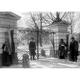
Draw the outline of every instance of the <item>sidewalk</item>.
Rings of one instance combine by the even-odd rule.
[[[53,58],[48,58],[40,57],[40,59],[31,61],[30,59],[30,68],[80,68],[80,63],[78,62],[72,62],[68,60],[63,60],[65,59],[61,60],[63,59]],[[13,65],[8,68],[23,68],[22,65],[23,64],[19,64],[17,65]]]

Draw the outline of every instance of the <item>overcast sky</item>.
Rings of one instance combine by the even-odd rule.
[[[75,33],[79,33],[80,31],[80,13],[78,12],[76,12],[74,18],[74,23],[73,27],[75,27],[73,29]],[[30,27],[26,25],[25,23],[26,19],[29,17],[29,13],[28,15],[26,11],[26,17],[24,14],[25,12],[19,12],[21,13],[16,12],[17,14],[21,16],[21,20],[18,21],[18,27],[24,27],[25,28]]]
[[[59,0],[55,0],[53,3],[53,0],[52,1],[48,0],[1,0],[0,3],[0,11],[10,11],[15,13],[21,16],[22,17],[23,17],[22,13],[28,12],[31,11],[43,11],[48,12],[52,11],[50,12],[59,11],[80,11],[80,8],[79,10],[80,7],[79,7],[80,3],[75,0],[75,1],[68,0],[64,1],[66,0],[62,0],[62,2]],[[75,23],[77,23],[75,26],[75,31],[77,32],[78,31],[79,33],[79,20]],[[23,19],[20,24],[22,25],[20,26],[25,26],[24,21]],[[60,4],[61,3],[63,4]]]

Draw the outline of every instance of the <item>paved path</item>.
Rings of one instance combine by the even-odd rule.
[[[45,58],[47,59],[43,58],[38,60],[32,61],[30,61],[31,68],[79,68],[80,67],[78,61],[77,63],[75,62],[71,62],[67,60],[62,60],[54,58]]]
[[[30,68],[80,68],[80,63],[78,62],[72,62],[67,60],[63,60],[55,58],[41,58],[38,60],[30,61]],[[22,68],[22,65],[20,64],[18,65],[13,65],[8,68]]]

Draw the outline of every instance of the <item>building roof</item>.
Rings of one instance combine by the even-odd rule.
[[[0,12],[0,17],[4,17],[7,18],[5,17],[12,18],[18,20],[21,18],[21,17],[16,14],[12,12],[7,11],[5,12]]]

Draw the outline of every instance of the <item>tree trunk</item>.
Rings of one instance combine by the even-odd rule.
[[[52,45],[53,45],[54,54],[55,54],[55,50],[54,41],[54,32],[53,35],[53,41]]]
[[[42,48],[42,13],[40,13],[40,45]]]
[[[73,29],[71,24],[71,35],[73,33]]]
[[[40,45],[42,48],[42,32],[40,32]]]
[[[37,59],[39,59],[39,44],[38,46],[39,40],[39,30],[37,30]]]

